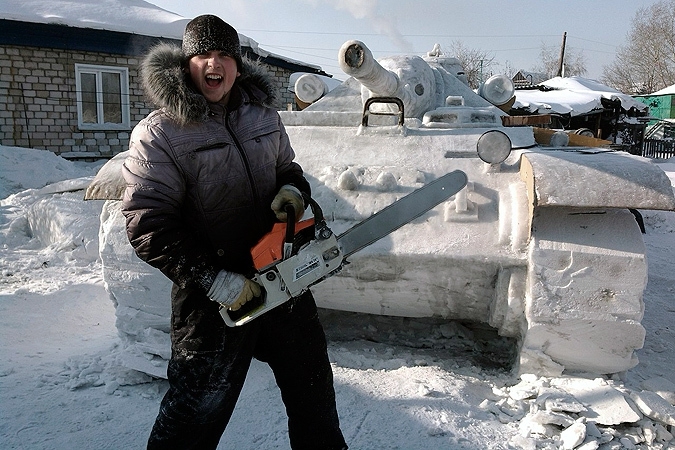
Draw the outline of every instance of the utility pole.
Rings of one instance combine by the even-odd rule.
[[[563,35],[562,43],[560,51],[559,62],[557,76],[559,77],[563,77],[564,75],[564,60],[566,41],[566,32],[564,32]]]
[[[479,86],[483,81],[483,59],[481,59],[480,62],[480,72]]]

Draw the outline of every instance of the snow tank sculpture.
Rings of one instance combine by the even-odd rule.
[[[457,59],[444,57],[437,48],[426,56],[397,56],[376,61],[364,43],[350,40],[339,51],[339,63],[349,79],[303,110],[280,112],[293,146],[332,229],[338,234],[381,208],[439,176],[459,168],[468,175],[469,185],[451,200],[353,256],[343,271],[312,288],[321,307],[363,313],[412,317],[433,317],[486,323],[519,342],[515,372],[555,375],[565,370],[612,374],[637,365],[634,351],[642,347],[645,334],[641,324],[647,265],[641,231],[630,209],[675,209],[675,201],[669,178],[654,164],[627,154],[599,148],[538,147],[531,127],[503,127],[501,118],[507,114],[469,88]],[[125,238],[118,202],[108,201],[102,217],[100,248],[106,285],[117,306],[118,328],[129,344],[129,366],[160,375],[168,352],[168,281],[135,258]],[[502,78],[478,91],[498,104],[513,98]],[[98,176],[118,175],[122,155]]]

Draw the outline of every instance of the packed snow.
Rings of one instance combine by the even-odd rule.
[[[673,356],[675,272],[671,261],[675,238],[675,212],[644,211],[649,269],[643,324],[648,331],[638,367],[610,378],[599,374],[576,374],[553,378],[524,375],[517,379],[507,367],[509,346],[491,330],[459,323],[426,319],[389,318],[322,310],[334,373],[341,425],[351,449],[374,449],[671,449],[675,448],[675,360]],[[121,361],[121,344],[116,327],[114,305],[104,289],[98,252],[98,230],[102,201],[82,201],[84,190],[102,163],[69,162],[46,151],[0,146],[0,337],[4,343],[0,360],[0,440],[3,448],[50,449],[73,448],[143,448],[168,382],[126,368]],[[254,363],[232,420],[221,442],[221,448],[289,449],[283,405],[270,370],[263,363]],[[675,161],[659,164],[675,182]]]

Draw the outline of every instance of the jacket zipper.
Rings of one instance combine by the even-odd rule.
[[[224,122],[226,128],[230,134],[239,153],[243,161],[253,196],[254,210],[255,217],[258,224],[258,227],[261,232],[264,228],[262,219],[259,212],[261,209],[260,198],[250,165],[250,163],[238,138],[231,126],[229,119],[230,112],[225,109]]]

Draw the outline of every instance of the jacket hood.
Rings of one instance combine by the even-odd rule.
[[[183,125],[192,122],[198,122],[206,120],[210,109],[208,103],[204,97],[193,89],[189,75],[184,70],[188,61],[179,45],[161,43],[151,49],[142,62],[140,68],[142,83],[146,97],[157,107],[163,109],[179,123]],[[232,89],[241,88],[246,91],[250,100],[268,106],[275,106],[276,98],[276,89],[266,72],[259,64],[243,57],[240,74]]]

